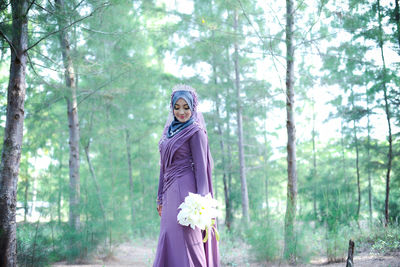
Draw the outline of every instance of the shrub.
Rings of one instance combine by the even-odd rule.
[[[246,233],[247,240],[251,247],[251,251],[254,256],[259,260],[264,260],[271,261],[275,260],[279,258],[281,249],[280,240],[283,238],[278,234],[282,232],[280,228],[278,223],[274,223],[268,224],[265,222],[260,221],[251,226]]]

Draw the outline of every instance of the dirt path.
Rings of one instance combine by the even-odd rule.
[[[78,265],[67,265],[64,261],[53,265],[53,267],[97,267],[120,266],[151,267],[155,254],[156,241],[152,240],[140,240],[130,243],[125,243],[115,247],[108,257],[105,257],[100,255],[94,256],[94,259],[89,262]],[[221,255],[222,266],[226,267],[230,266],[235,267],[288,267],[289,265],[277,262],[273,263],[263,262],[256,262],[250,259],[247,252],[247,248],[236,248],[228,253],[226,253]],[[355,255],[354,264],[357,267],[400,267],[400,251],[386,256],[377,255],[373,255],[366,253]],[[326,264],[325,259],[321,258],[322,259],[313,259],[310,264],[302,265],[295,265],[298,267],[326,266],[331,267],[343,267],[347,264],[343,262],[337,263]]]

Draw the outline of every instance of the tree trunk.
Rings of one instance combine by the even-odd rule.
[[[90,142],[91,144],[90,137],[84,149],[90,172],[95,185],[97,196],[102,213],[103,219],[104,219],[104,223],[106,223],[106,216],[105,207],[101,197],[102,195],[100,189],[99,183],[98,183],[97,179],[93,166],[91,162],[89,153],[90,149]]]
[[[0,179],[0,267],[13,267],[17,265],[16,220],[16,210],[17,200],[16,200],[22,141],[23,137],[24,105],[26,89],[25,77],[26,73],[27,52],[28,42],[28,20],[27,15],[28,1],[24,0],[17,1],[11,0],[12,18],[12,32],[13,36],[10,42],[11,56],[10,74],[7,95],[7,101],[6,124],[4,132],[3,146],[1,162]]]
[[[242,209],[243,217],[247,223],[250,221],[249,214],[249,209],[248,196],[246,176],[246,170],[244,152],[243,137],[242,114],[242,110],[240,98],[240,86],[239,65],[238,44],[235,40],[234,47],[234,58],[235,80],[236,94],[237,100],[236,98],[237,104],[237,114],[238,140],[239,155],[240,169],[241,187],[242,203]],[[238,13],[235,8],[234,19],[234,30],[236,34],[238,31]]]
[[[268,162],[267,143],[267,128],[266,121],[265,119],[264,132],[264,169],[265,179],[264,177],[265,185],[265,192],[266,210],[266,214],[268,222],[270,213],[269,208],[269,183],[268,170],[267,172],[268,166]]]
[[[64,0],[54,0],[58,10],[57,18],[58,26],[60,30],[60,42],[63,61],[65,72],[65,79],[68,90],[65,97],[67,102],[67,109],[69,129],[69,146],[70,148],[69,163],[70,191],[69,198],[70,205],[69,210],[69,222],[71,227],[77,231],[80,229],[80,187],[79,164],[79,143],[80,139],[77,101],[76,92],[76,82],[74,69],[72,59],[70,53],[70,47],[69,38],[66,31],[64,29],[64,20],[67,16],[65,10]]]
[[[358,220],[360,212],[361,200],[360,181],[360,176],[359,157],[359,146],[358,142],[357,129],[356,121],[357,120],[353,119],[353,129],[354,139],[356,150],[356,165],[357,185],[358,199],[357,206],[356,219],[358,223]],[[353,111],[355,107],[354,102],[354,93],[352,87],[351,90],[351,99],[352,105]]]
[[[286,46],[287,50],[286,57],[287,64],[286,75],[286,90],[287,132],[288,137],[287,146],[287,164],[288,162],[287,170],[288,175],[287,194],[287,202],[285,218],[284,254],[284,257],[291,262],[295,262],[295,246],[293,243],[295,239],[295,235],[294,228],[296,213],[297,189],[296,151],[296,137],[294,115],[294,57],[293,34],[294,15],[293,0],[286,0]]]
[[[24,193],[24,223],[28,222],[27,221],[27,216],[29,209],[28,203],[29,193],[29,183],[28,172],[28,168],[26,168],[25,179],[25,185],[24,183],[25,188]]]
[[[357,206],[357,210],[356,214],[357,222],[359,217],[360,212],[361,200],[360,179],[359,157],[359,149],[358,138],[356,128],[356,123],[354,119],[353,121],[353,130],[355,142],[356,150],[356,166],[357,184],[358,199]]]
[[[226,154],[224,141],[223,136],[222,128],[219,122],[217,122],[217,128],[218,134],[220,138],[220,146],[222,155],[221,156],[223,168],[223,184],[224,188],[225,206],[225,224],[229,230],[230,230],[232,218],[231,206],[230,201],[230,190],[227,179],[228,173],[226,160],[225,155]],[[218,118],[219,120],[219,114],[220,114],[218,106],[220,101],[216,100],[217,101],[216,106],[216,110]]]
[[[351,240],[349,240],[348,256],[346,262],[346,267],[353,267],[354,265],[353,259],[354,251],[354,245],[355,245],[353,241]]]
[[[345,144],[344,141],[344,128],[343,119],[341,119],[341,138],[342,158],[342,170],[344,179],[345,187],[345,188],[349,188],[349,186],[346,168]],[[349,191],[346,191],[345,194],[345,201],[344,199],[346,209],[345,210],[346,216],[349,216],[350,214],[349,207],[350,205],[348,204],[352,202],[351,197],[352,199],[352,194],[349,193]]]
[[[378,9],[379,35],[379,46],[381,51],[381,55],[383,66],[382,88],[383,88],[385,107],[385,111],[388,127],[388,138],[389,146],[388,157],[386,177],[386,185],[385,208],[385,226],[387,226],[389,222],[389,206],[390,184],[390,176],[392,164],[392,159],[393,155],[392,148],[392,136],[391,125],[390,118],[391,120],[391,115],[389,107],[387,91],[386,80],[387,74],[386,76],[387,69],[386,71],[385,58],[383,52],[383,37],[382,20],[380,0],[377,1]]]
[[[227,127],[225,137],[227,149],[227,168],[228,182],[227,180],[228,195],[231,196],[232,184],[232,151],[230,139],[231,135],[230,136],[231,128],[230,130],[231,112],[231,101],[232,103],[231,96],[230,87],[226,85],[226,94],[225,103],[226,117],[225,119],[226,129]],[[231,59],[229,50],[229,46],[228,46],[225,52],[226,52],[227,62],[227,73],[226,71],[227,78],[227,82],[231,82],[231,76],[230,78],[231,68],[231,63],[230,65]],[[233,222],[233,214],[232,205],[230,205],[231,210],[230,213],[230,224],[234,223]],[[232,202],[229,203],[232,204]]]
[[[227,177],[228,173],[226,160],[225,155],[226,155],[225,146],[221,124],[220,109],[220,103],[219,99],[218,88],[215,92],[215,100],[216,120],[217,130],[220,140],[219,140],[221,151],[221,157],[223,169],[223,175],[222,173],[223,179],[224,194],[225,202],[225,224],[229,231],[231,228],[231,216],[230,193],[230,189],[228,186]],[[214,84],[217,89],[217,71],[216,66],[215,53],[213,53],[213,59],[212,64]],[[214,37],[214,30],[211,35]]]
[[[63,165],[62,161],[63,157],[63,153],[60,148],[59,169],[58,185],[58,189],[57,206],[57,210],[58,224],[62,223],[61,222],[61,209],[62,191],[62,182],[63,184],[62,177],[62,169]]]
[[[134,198],[134,188],[133,179],[132,168],[131,157],[130,134],[128,129],[127,128],[125,132],[126,136],[126,142],[128,167],[129,175],[129,198],[131,202],[131,213],[132,227],[134,226],[135,218]]]
[[[372,191],[371,174],[370,161],[371,163],[370,150],[371,142],[371,138],[370,131],[371,133],[370,118],[369,99],[368,92],[366,92],[367,104],[367,130],[368,134],[367,135],[367,164],[368,184],[368,195],[369,215],[369,221],[372,226]]]
[[[225,140],[227,140],[226,145],[227,143],[227,173],[228,177],[227,186],[227,192],[230,200],[231,193],[232,187],[232,152],[230,140],[230,121],[231,117],[230,104],[230,91],[228,86],[226,89],[227,93],[226,104],[226,118],[225,122],[227,127],[226,132]],[[232,209],[231,200],[229,205],[230,209],[230,220],[229,224],[231,225],[233,222],[233,213]]]
[[[315,100],[313,95],[312,102],[312,109],[313,113],[312,118],[312,143],[313,149],[312,147],[313,163],[312,177],[313,185],[313,211],[315,220],[319,219],[318,218],[317,209],[317,198],[316,194],[318,189],[317,188],[317,171],[316,152],[316,146],[315,141],[316,137],[315,124],[315,116],[316,118],[315,109]]]
[[[399,4],[399,0],[395,0],[395,11],[394,9],[395,14],[395,18],[397,29],[398,48],[400,52],[400,15]]]

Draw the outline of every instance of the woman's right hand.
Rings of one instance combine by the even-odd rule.
[[[160,217],[161,217],[162,207],[162,205],[157,205],[157,210]]]

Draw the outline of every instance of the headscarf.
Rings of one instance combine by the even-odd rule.
[[[160,161],[160,165],[164,167],[168,166],[171,163],[173,154],[175,153],[176,149],[190,138],[193,134],[199,130],[201,130],[207,133],[206,128],[205,122],[202,113],[198,109],[198,98],[195,89],[190,86],[183,84],[179,84],[174,86],[172,90],[170,106],[170,111],[166,122],[164,128],[162,136],[159,142],[159,148],[161,155]],[[187,126],[174,135],[174,137],[168,138],[168,132],[170,125],[174,122],[173,107],[173,100],[175,95],[179,97],[180,91],[184,91],[187,95],[189,93],[192,97],[192,114],[191,118],[194,122]],[[210,180],[211,178],[211,170],[213,166],[213,161],[208,147],[207,157],[210,169]],[[188,105],[191,100],[188,99]]]
[[[174,119],[171,123],[168,129],[167,135],[168,139],[174,136],[182,130],[190,125],[194,122],[193,116],[190,117],[186,122],[180,122],[174,115]],[[181,98],[185,100],[189,107],[193,115],[193,96],[190,91],[181,90],[179,91],[175,91],[172,96],[171,105],[172,109],[173,109],[177,101]]]

